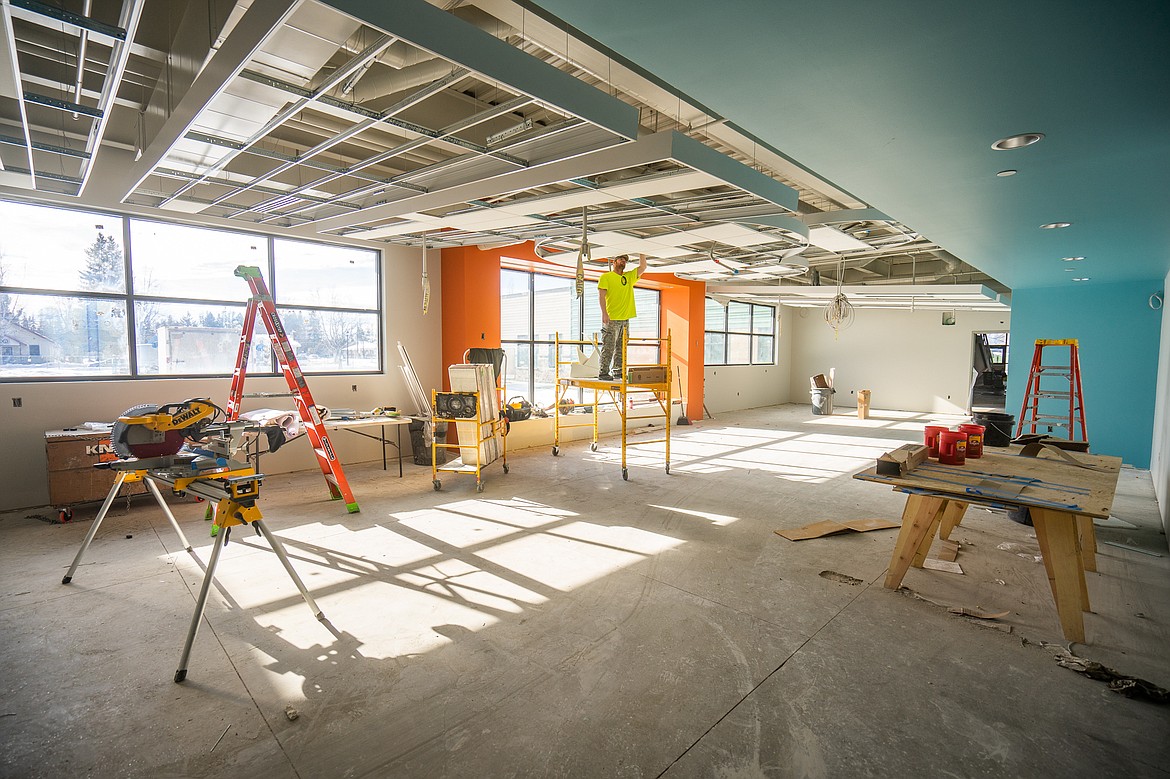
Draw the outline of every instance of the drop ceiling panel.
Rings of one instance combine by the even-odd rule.
[[[776,242],[777,238],[735,223],[719,223],[684,231],[673,236],[674,240],[680,240],[684,243],[693,243],[713,241],[743,248],[748,246],[759,245]]]
[[[593,190],[582,189],[582,190],[544,197],[530,198],[501,206],[512,213],[519,213],[530,214],[534,213],[551,214],[592,205],[598,205],[613,201],[612,196]]]
[[[438,223],[445,227],[479,230],[490,229],[498,229],[536,224],[543,221],[526,216],[502,212],[496,209],[484,209],[478,211],[446,216],[439,218]]]
[[[832,252],[868,250],[873,247],[837,229],[826,226],[810,227],[809,234],[809,243]]]
[[[601,191],[610,195],[614,199],[625,199],[642,198],[669,193],[712,187],[726,186],[726,183],[708,174],[696,171],[688,171],[674,175],[663,176],[603,187]]]

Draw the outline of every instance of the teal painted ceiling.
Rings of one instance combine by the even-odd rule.
[[[686,0],[539,0],[529,6],[543,15],[552,15],[830,181],[914,229],[1013,289],[1071,284],[1072,276],[1088,276],[1090,284],[1163,277],[1170,268],[1170,2],[956,2],[949,0],[866,2],[690,2]],[[998,138],[1025,132],[1043,132],[1047,138],[1033,146],[1005,152],[990,148]],[[1068,229],[1042,230],[1041,223],[1072,222]],[[1014,177],[996,177],[1005,168],[1019,171]],[[1067,256],[1085,256],[1080,263],[1061,262]]]

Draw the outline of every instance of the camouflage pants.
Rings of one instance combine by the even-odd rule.
[[[612,320],[602,327],[603,342],[601,348],[599,374],[609,373],[615,377],[621,374],[623,368],[622,361],[622,352],[621,348],[623,332],[627,330],[629,325],[629,320]],[[612,362],[614,370],[609,370]]]

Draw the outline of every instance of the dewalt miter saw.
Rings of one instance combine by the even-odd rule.
[[[191,399],[181,402],[171,403],[160,406],[144,404],[133,407],[124,412],[113,425],[111,432],[111,447],[120,458],[152,459],[177,455],[188,440],[197,441],[203,439],[207,428],[223,414],[223,410],[206,399]]]

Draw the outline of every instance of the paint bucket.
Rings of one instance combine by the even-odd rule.
[[[928,456],[934,458],[939,458],[939,447],[938,443],[940,434],[949,428],[942,426],[935,426],[931,425],[924,428],[924,443],[928,449]]]
[[[982,424],[985,428],[983,443],[985,446],[1004,447],[1008,446],[1013,436],[1013,428],[1015,420],[1014,415],[997,412],[977,412],[973,415],[975,424]]]
[[[974,459],[981,457],[983,449],[983,438],[985,430],[984,426],[976,424],[962,424],[958,426],[958,430],[967,434],[967,438],[966,457]]]
[[[964,465],[967,445],[967,433],[960,431],[945,430],[939,434],[938,442],[939,462],[943,464]]]

